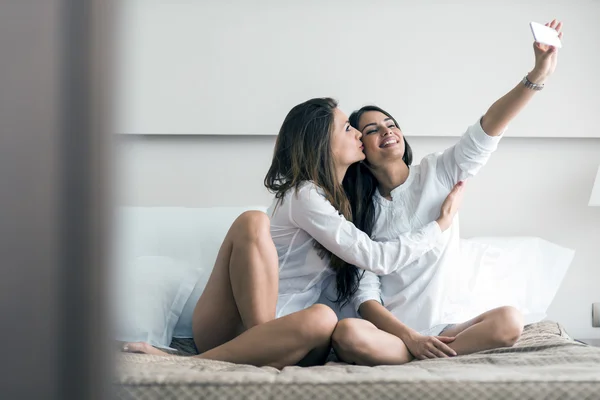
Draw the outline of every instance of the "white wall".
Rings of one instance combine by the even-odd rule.
[[[549,317],[564,324],[572,335],[582,338],[600,337],[600,329],[591,327],[591,302],[600,302],[600,207],[587,207],[595,174],[600,164],[600,139],[534,139],[504,138],[499,149],[482,172],[469,183],[468,192],[461,211],[462,237],[524,235],[538,236],[566,247],[576,249],[576,256],[559,292],[549,311]],[[121,183],[120,204],[143,206],[183,206],[192,207],[226,205],[268,205],[272,199],[261,183],[270,163],[275,136],[121,136],[121,158],[118,170]],[[454,138],[409,137],[416,161],[428,153],[440,150],[454,143]]]
[[[217,1],[195,0],[121,0],[123,14],[119,42],[121,54],[117,76],[120,102],[116,103],[117,131],[121,133],[162,134],[276,134],[283,116],[291,107],[311,97],[332,96],[340,100],[343,107],[354,110],[367,102],[375,102],[403,121],[403,131],[411,136],[459,135],[465,125],[501,94],[516,84],[534,65],[530,21],[545,22],[559,17],[565,24],[565,45],[561,51],[558,73],[551,78],[545,96],[530,107],[531,118],[515,121],[508,135],[539,137],[600,137],[600,131],[591,128],[596,123],[595,112],[600,106],[600,52],[596,51],[600,42],[600,2],[596,0],[505,0],[499,1],[467,0],[448,2],[436,0],[237,0]]]

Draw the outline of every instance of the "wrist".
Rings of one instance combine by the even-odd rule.
[[[419,335],[417,332],[411,329],[408,329],[400,335],[399,334],[399,338],[405,342],[411,342],[415,340]]]
[[[448,227],[447,219],[445,217],[441,217],[436,220],[436,221],[439,226],[441,231],[444,232]]]
[[[534,68],[532,71],[527,74],[527,79],[531,82],[535,84],[540,85],[544,84],[548,77],[547,75],[539,71]]]

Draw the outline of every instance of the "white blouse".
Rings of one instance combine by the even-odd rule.
[[[320,258],[314,246],[316,240],[332,253],[349,263],[377,274],[389,274],[408,265],[412,265],[425,254],[438,245],[442,234],[440,227],[435,221],[421,225],[418,230],[390,237],[389,241],[374,241],[342,216],[325,197],[322,190],[311,182],[304,182],[296,193],[295,188],[286,193],[282,202],[274,200],[267,212],[271,223],[271,234],[277,250],[279,261],[279,294],[277,306],[277,318],[306,308],[317,302],[323,288],[323,282],[328,277],[334,275],[334,271],[329,267],[329,257]]]
[[[384,241],[429,225],[439,217],[442,204],[453,187],[459,181],[475,175],[488,160],[501,138],[489,136],[484,132],[479,121],[468,129],[457,144],[441,153],[432,154],[424,158],[419,165],[411,166],[407,180],[401,185],[391,191],[392,201],[382,197],[377,190],[373,199],[375,207],[375,223],[372,238],[379,241]],[[435,327],[458,322],[448,306],[452,290],[453,272],[460,268],[459,223],[457,214],[451,227],[442,233],[442,239],[439,245],[404,267],[384,276],[378,276],[371,272],[366,271],[352,302],[356,310],[366,300],[376,300],[380,302],[406,325],[418,331],[427,332]]]

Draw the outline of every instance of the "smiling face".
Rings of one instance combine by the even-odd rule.
[[[363,152],[363,144],[360,139],[362,135],[358,130],[351,126],[345,113],[336,107],[334,115],[334,122],[331,133],[331,150],[336,168],[340,168],[344,169],[352,164],[365,159],[365,155]]]
[[[405,144],[402,132],[393,119],[385,114],[378,111],[368,111],[363,113],[358,122],[358,127],[362,135],[362,141],[364,145],[364,151],[367,160],[371,165],[376,166],[381,165],[385,160],[392,159],[394,160],[403,158],[405,151]]]

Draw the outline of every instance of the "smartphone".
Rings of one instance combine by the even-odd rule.
[[[558,36],[558,32],[554,29],[539,23],[534,22],[530,22],[530,25],[535,41],[544,44],[561,48],[562,44]]]

